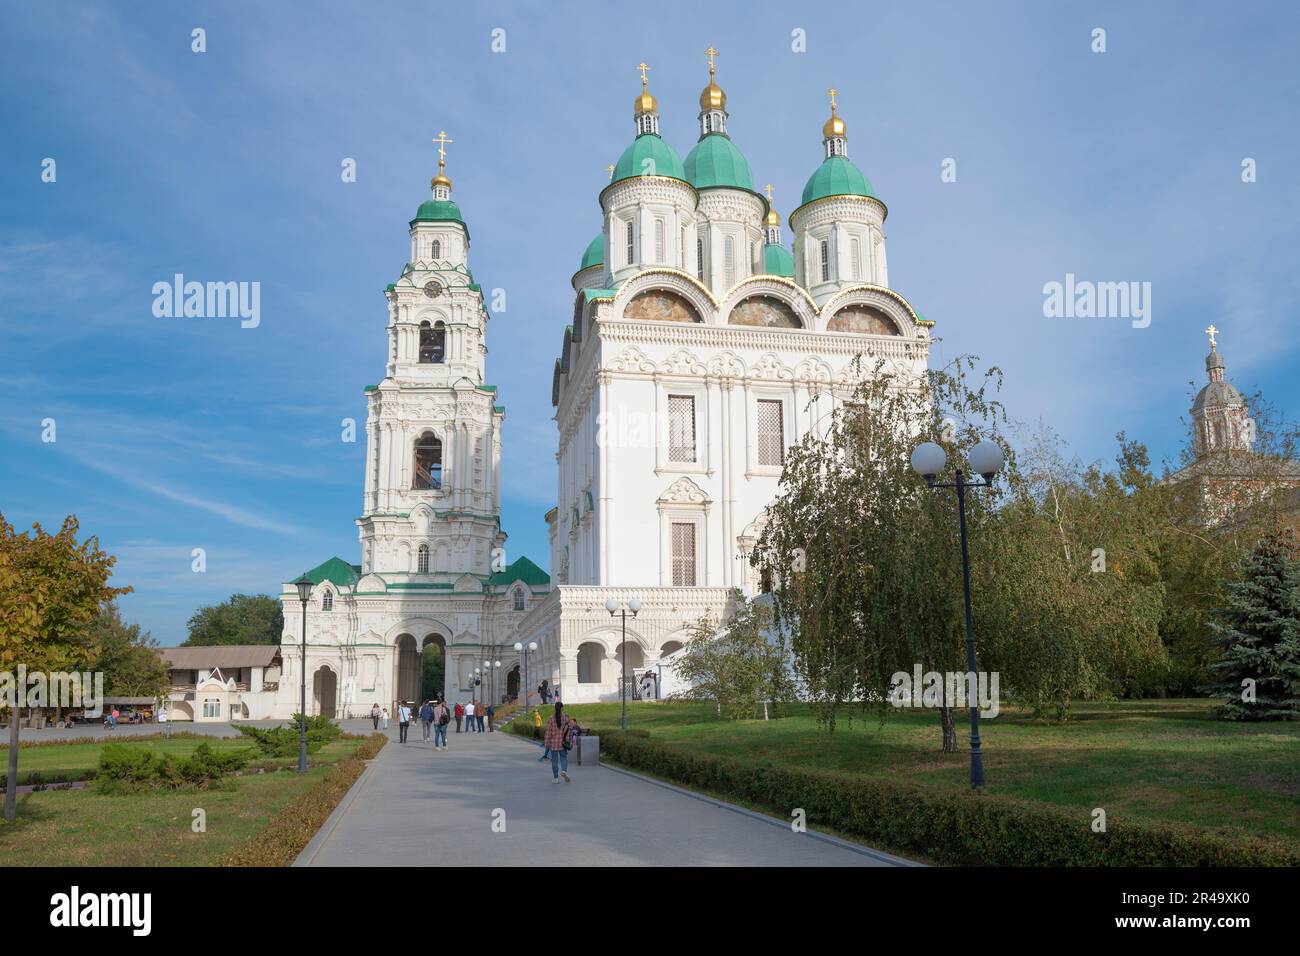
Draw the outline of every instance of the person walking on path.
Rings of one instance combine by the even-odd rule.
[[[421,707],[419,712],[422,725],[422,739],[427,742],[430,738],[433,718],[433,708],[430,701],[426,700]]]
[[[455,711],[456,733],[458,734],[462,732],[462,721],[464,713],[464,708],[462,703],[458,702],[455,706]]]
[[[475,718],[475,705],[473,699],[465,706],[466,732],[473,733],[476,727]]]
[[[372,708],[370,714],[375,731],[379,730],[379,724],[381,716],[381,711],[377,702],[372,705]]]
[[[476,708],[476,713],[477,731],[481,733],[485,732],[485,706],[482,701],[478,701]]]
[[[390,716],[387,708],[385,706],[382,710],[382,729],[386,731],[388,729]]]
[[[494,706],[489,703],[486,708],[487,723],[488,731],[493,733],[493,722],[495,710]]]
[[[547,723],[544,740],[544,746],[550,752],[554,783],[559,784],[561,777],[566,784],[572,782],[567,770],[568,752],[572,745],[572,723],[564,712],[562,703],[556,703],[554,714]]]
[[[410,709],[404,701],[399,706],[398,714],[399,724],[399,742],[403,744],[407,741],[407,737],[411,714]]]
[[[450,714],[445,701],[439,700],[433,709],[433,721],[435,750],[446,749],[446,728],[450,721]]]
[[[543,725],[539,707],[534,710],[534,733],[535,739],[542,739],[543,735],[542,733]]]

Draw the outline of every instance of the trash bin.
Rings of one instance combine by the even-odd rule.
[[[577,738],[577,765],[589,764],[594,766],[599,764],[599,753],[600,737],[593,735],[582,735]]]

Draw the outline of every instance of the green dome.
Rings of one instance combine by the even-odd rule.
[[[582,258],[579,271],[585,270],[591,267],[603,264],[604,238],[603,233],[596,236],[588,246]]]
[[[710,133],[702,138],[688,154],[683,165],[687,180],[698,189],[721,187],[736,188],[754,192],[749,164],[728,137],[720,133]]]
[[[413,221],[452,221],[464,224],[459,207],[453,200],[434,200],[430,199],[421,204]]]
[[[764,245],[764,273],[789,278],[794,278],[794,260],[791,252],[783,246],[769,243]]]
[[[825,159],[808,180],[802,195],[802,203],[806,204],[817,199],[839,195],[855,195],[876,198],[871,185],[858,168],[845,157],[832,156]]]
[[[686,180],[682,162],[677,153],[656,134],[646,133],[638,136],[620,157],[616,164],[612,181],[616,182],[642,175],[654,175]]]

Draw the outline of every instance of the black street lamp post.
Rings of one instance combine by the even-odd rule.
[[[627,731],[627,694],[626,651],[626,618],[629,610],[634,618],[639,612],[641,604],[635,597],[626,602],[626,608],[623,608],[618,600],[612,597],[604,604],[611,617],[617,613],[621,616],[622,632],[620,649],[621,665],[621,727],[622,731]]]
[[[522,655],[523,663],[523,681],[521,689],[523,696],[523,711],[527,711],[527,701],[529,689],[529,678],[528,651],[536,651],[538,646],[535,642],[529,642],[526,646],[520,642],[516,642],[513,646],[516,651]]]
[[[913,452],[911,462],[913,469],[923,476],[929,488],[952,488],[956,490],[959,512],[960,539],[963,575],[964,613],[968,676],[968,690],[978,686],[972,611],[965,505],[966,489],[991,487],[995,475],[1003,465],[1003,451],[997,443],[986,440],[978,443],[970,451],[968,461],[970,470],[981,475],[984,481],[977,483],[969,482],[960,468],[955,469],[955,482],[941,483],[934,480],[946,465],[946,454],[940,446],[931,442],[922,443]],[[971,740],[970,751],[971,757],[970,774],[972,790],[981,788],[985,785],[979,729],[979,703],[977,697],[970,701]]]
[[[307,713],[306,700],[307,638],[306,609],[310,596],[313,582],[305,574],[294,583],[301,603],[302,616],[301,671],[300,720],[300,740],[298,772],[304,775],[307,771],[307,738],[306,725]]]

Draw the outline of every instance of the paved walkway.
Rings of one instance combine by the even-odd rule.
[[[793,834],[790,825],[607,766],[569,766],[573,783],[553,785],[549,762],[538,763],[538,746],[509,733],[448,735],[449,750],[437,751],[424,742],[417,722],[406,745],[398,744],[396,728],[391,728],[392,738],[297,861],[297,865],[399,866],[506,865],[612,866],[625,865],[872,866],[909,865],[904,861],[816,833]],[[504,810],[505,832],[493,832],[493,810]]]

